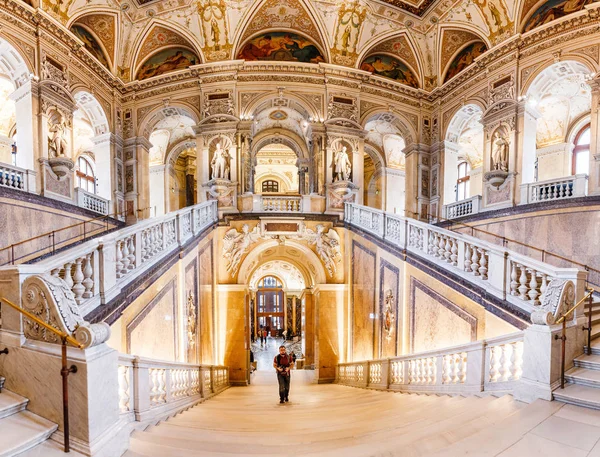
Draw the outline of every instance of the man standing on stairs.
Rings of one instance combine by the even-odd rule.
[[[279,389],[280,403],[289,402],[289,397],[290,382],[291,376],[290,371],[293,366],[293,361],[291,356],[286,353],[286,349],[284,345],[279,346],[279,354],[274,359],[273,365],[277,372],[277,374]]]

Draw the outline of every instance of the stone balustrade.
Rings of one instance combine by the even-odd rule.
[[[445,221],[446,220],[454,219],[479,213],[481,209],[481,205],[482,195],[476,195],[476,196],[443,206],[443,210],[442,215]]]
[[[572,268],[559,268],[527,257],[505,248],[467,235],[454,232],[412,219],[355,204],[345,203],[345,222],[350,225],[359,228],[396,247],[424,258],[472,283],[482,288],[499,299],[505,300],[523,310],[525,314],[530,314],[542,300],[546,287],[552,279],[570,279],[575,284],[577,300],[583,297],[587,272]]]
[[[523,349],[524,331],[512,334],[443,349],[391,358],[338,364],[337,382],[345,385],[397,391],[415,392],[449,393],[454,392],[474,393],[485,391],[513,391],[523,372]]]
[[[254,201],[259,205],[253,210],[260,212],[270,212],[293,213],[302,212],[302,197],[298,196],[267,196],[263,195]]]
[[[223,366],[184,364],[186,363],[159,361],[120,353],[118,371],[119,397],[119,408],[121,416],[129,416],[131,420],[143,422],[159,419],[185,409],[202,400],[220,392],[229,386],[229,375],[228,368]]]
[[[35,172],[3,163],[0,166],[0,186],[32,193],[35,192]]]
[[[559,200],[578,197],[584,197],[587,193],[587,186],[588,174],[580,174],[563,178],[532,183],[526,183],[521,185],[521,195],[520,204],[535,203],[544,201]]]
[[[49,273],[64,280],[73,292],[84,316],[100,305],[107,303],[119,293],[130,281],[144,273],[160,260],[218,221],[217,206],[216,201],[208,201],[161,216],[147,220],[86,242],[32,265],[20,265],[15,267],[23,277],[35,274]],[[11,267],[1,267],[7,274]]]
[[[108,215],[110,206],[110,200],[105,199],[97,195],[84,190],[85,189],[79,188],[75,188],[77,205],[80,207],[102,215]]]

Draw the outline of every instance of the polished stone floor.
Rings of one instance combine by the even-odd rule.
[[[495,397],[457,397],[390,393],[333,385],[314,384],[313,371],[297,370],[292,373],[290,403],[279,405],[276,378],[272,371],[256,371],[250,387],[233,387],[182,414],[144,432],[134,432],[127,457],[162,457],[287,456],[360,457],[391,456],[406,457],[427,456],[528,457],[533,456],[600,457],[600,412],[556,402],[537,401],[529,405],[517,402],[511,396]]]

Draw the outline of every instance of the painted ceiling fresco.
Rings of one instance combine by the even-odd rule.
[[[370,65],[367,71],[412,86],[430,90],[457,75],[479,55],[523,30],[529,31],[582,10],[591,0],[548,0],[541,5],[538,0],[456,0],[388,0],[381,2],[366,0],[341,1],[337,0],[133,0],[125,2],[114,0],[42,0],[42,8],[55,19],[77,34],[92,54],[126,83],[140,77],[148,78],[191,65],[242,58],[248,60],[282,60],[316,64],[324,62],[356,68]],[[166,52],[166,48],[179,48],[180,55]],[[76,25],[86,29],[93,39]],[[160,50],[162,60],[156,57]],[[376,55],[382,60],[376,63]]]

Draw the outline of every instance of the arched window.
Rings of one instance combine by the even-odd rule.
[[[463,161],[458,164],[458,176],[456,188],[456,201],[460,201],[468,198],[469,194],[469,178],[470,167],[468,161]]]
[[[581,174],[589,174],[589,165],[590,143],[590,136],[591,132],[590,128],[590,124],[587,124],[578,132],[575,138],[572,159],[572,175]]]
[[[78,162],[78,169],[76,173],[77,177],[77,186],[91,193],[96,193],[96,180],[93,169],[91,163],[87,159],[83,157],[79,157]]]
[[[279,192],[279,185],[278,181],[272,180],[265,180],[262,184],[262,191],[263,193],[268,192]]]

